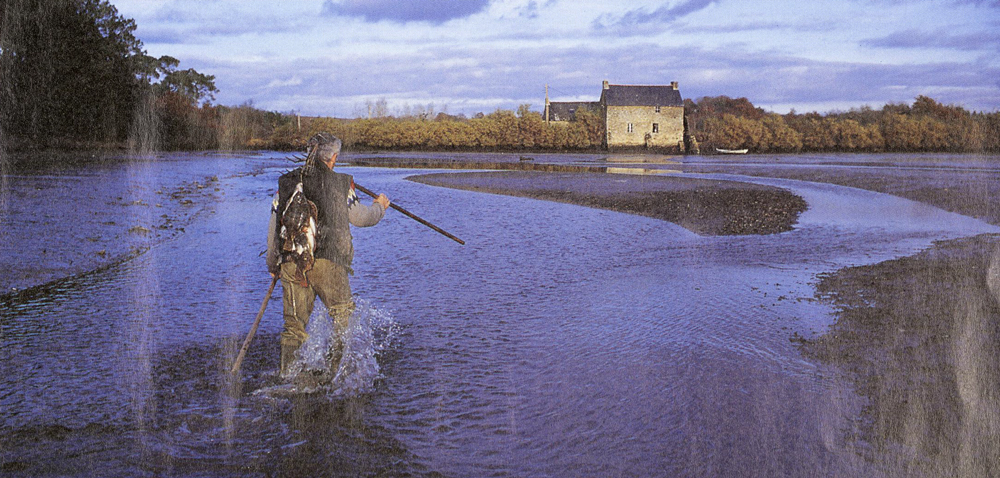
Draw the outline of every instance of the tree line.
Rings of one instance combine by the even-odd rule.
[[[134,35],[137,23],[120,15],[115,7],[105,0],[6,0],[0,3],[0,145],[9,149],[82,148],[128,147],[133,150],[238,148],[250,146],[251,138],[266,138],[283,122],[290,121],[284,115],[259,111],[248,104],[233,108],[211,105],[217,90],[214,76],[179,67],[180,61],[170,56],[154,57],[147,54],[141,41]]]
[[[761,153],[806,152],[923,152],[1000,153],[1000,113],[970,112],[959,106],[944,105],[926,96],[918,96],[912,104],[887,104],[878,110],[867,106],[843,112],[798,114],[793,110],[784,116],[754,107],[747,98],[703,97],[696,102],[685,99],[685,112],[691,130],[703,147],[735,149],[745,148]]]
[[[970,112],[959,106],[944,105],[926,96],[918,96],[912,104],[888,104],[878,110],[867,106],[844,112],[798,114],[794,110],[784,115],[765,111],[744,98],[717,96],[685,101],[685,119],[690,132],[706,153],[716,149],[747,149],[759,153],[830,152],[925,152],[1000,153],[1000,113]],[[391,116],[385,104],[380,105],[374,118],[352,119],[314,119],[300,129],[291,124],[277,128],[267,144],[274,149],[300,149],[309,136],[319,131],[328,131],[342,138],[348,147],[372,150],[466,150],[505,151],[598,150],[604,147],[605,132],[602,117],[598,111],[580,110],[571,121],[546,124],[539,113],[530,110],[530,105],[521,105],[516,112],[501,110],[471,118],[440,113],[431,118],[423,114]]]
[[[521,105],[516,112],[500,109],[488,114],[480,113],[471,118],[440,113],[433,117],[417,116],[346,119],[319,118],[307,121],[300,130],[297,123],[284,125],[275,130],[270,146],[275,149],[297,149],[303,146],[307,138],[319,131],[327,131],[339,137],[347,148],[375,150],[491,151],[531,151],[590,150],[602,147],[604,135],[603,121],[594,111],[579,111],[574,120],[564,124],[546,124],[541,114],[530,110],[530,105]]]

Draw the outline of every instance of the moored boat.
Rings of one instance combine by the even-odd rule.
[[[739,150],[726,149],[716,148],[716,151],[721,154],[746,154],[748,151],[748,149],[737,149]]]

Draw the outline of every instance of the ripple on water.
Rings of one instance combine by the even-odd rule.
[[[844,192],[832,186],[797,230],[775,236],[702,238],[660,221],[568,205],[439,189],[403,181],[407,171],[348,168],[363,184],[401,198],[408,207],[463,237],[469,245],[460,248],[396,214],[371,231],[357,230],[354,289],[362,298],[344,363],[327,388],[311,393],[278,393],[276,375],[281,307],[272,302],[237,383],[229,382],[226,369],[260,302],[267,274],[259,260],[273,180],[287,165],[272,159],[261,178],[243,177],[231,184],[211,213],[195,219],[180,240],[163,242],[132,262],[24,302],[0,304],[3,331],[0,445],[11,458],[2,468],[52,474],[189,475],[432,475],[438,471],[452,476],[639,475],[650,472],[713,476],[751,474],[771,476],[862,473],[841,464],[843,416],[853,416],[855,403],[802,359],[787,339],[801,325],[828,325],[828,309],[779,297],[812,296],[812,274],[897,254],[933,237],[902,227],[898,234],[858,221],[846,221],[834,206]],[[313,365],[325,349],[330,324],[319,306],[313,321],[315,341],[303,359]],[[183,166],[178,178],[237,166],[228,159]],[[855,205],[894,202],[881,195],[855,196]]]

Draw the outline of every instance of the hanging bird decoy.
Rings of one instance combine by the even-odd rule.
[[[282,250],[287,253],[286,257],[296,264],[295,280],[304,287],[309,286],[305,274],[312,269],[315,259],[313,254],[316,242],[318,210],[314,203],[308,200],[303,192],[302,183],[298,183],[281,217],[281,226],[280,236],[283,241]]]

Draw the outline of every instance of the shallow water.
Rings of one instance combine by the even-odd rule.
[[[457,476],[868,475],[885,472],[856,453],[866,445],[850,439],[862,403],[835,372],[803,359],[789,338],[822,332],[832,319],[830,308],[813,300],[815,274],[914,253],[935,240],[997,231],[996,227],[899,198],[849,188],[796,181],[717,176],[784,186],[803,196],[811,206],[793,231],[771,236],[701,237],[673,224],[642,217],[563,204],[430,187],[404,180],[423,171],[343,167],[359,182],[466,240],[464,248],[393,212],[374,229],[355,229],[356,271],[351,283],[358,300],[353,368],[336,385],[312,394],[284,393],[276,377],[281,294],[277,289],[236,385],[227,382],[225,369],[253,319],[269,280],[261,256],[270,199],[278,175],[289,166],[276,154],[250,157],[173,156],[167,161],[122,163],[78,174],[86,184],[59,194],[137,186],[101,194],[131,202],[155,191],[218,177],[218,192],[190,204],[162,205],[184,220],[183,230],[148,244],[149,250],[128,262],[0,301],[3,348],[0,366],[0,473],[65,475],[306,475],[408,474]],[[7,199],[39,179],[37,172],[10,178]],[[40,192],[4,220],[19,221],[31,205],[59,198]],[[553,162],[594,162],[600,157],[552,157]],[[147,212],[123,208],[135,224],[149,219]],[[58,209],[53,220],[76,217],[73,209]],[[323,326],[320,306],[313,327]]]

